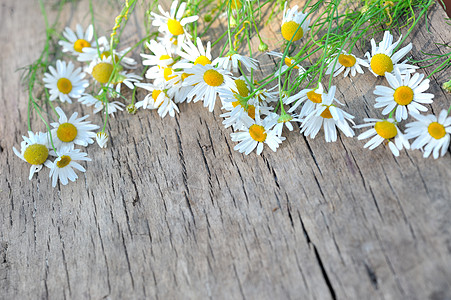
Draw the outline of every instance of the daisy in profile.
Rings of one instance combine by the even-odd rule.
[[[191,37],[187,32],[185,26],[190,23],[194,22],[198,20],[198,16],[183,17],[186,7],[187,3],[183,1],[177,9],[178,4],[177,0],[173,1],[169,12],[164,11],[161,5],[157,5],[161,15],[151,12],[151,14],[154,19],[151,25],[159,27],[159,31],[169,34],[177,38],[177,45],[182,45],[185,39]]]
[[[388,32],[390,31],[385,31],[383,39],[377,47],[374,39],[371,40],[371,47],[372,45],[371,56],[369,52],[364,55],[367,57],[370,64],[370,71],[376,76],[385,76],[386,72],[390,73],[394,71],[392,70],[398,69],[401,74],[412,73],[417,66],[410,65],[403,62],[399,63],[402,58],[412,49],[412,43],[410,43],[406,46],[396,52],[393,51],[401,41],[402,36],[397,40],[399,41],[393,43],[393,36]]]
[[[423,157],[428,158],[432,152],[434,159],[435,159],[446,154],[450,143],[451,125],[451,117],[448,117],[448,114],[446,110],[442,110],[438,117],[432,114],[425,116],[418,114],[411,114],[417,121],[406,124],[405,137],[408,139],[415,138],[415,141],[411,145],[412,149],[422,149],[424,152]]]
[[[370,66],[366,61],[346,52],[342,50],[342,53],[333,57],[329,62],[328,68],[325,74],[329,75],[333,73],[333,78],[343,72],[343,77],[347,77],[350,73],[353,77],[358,73],[363,74],[364,72],[361,66],[368,67]]]
[[[109,135],[104,132],[98,132],[96,135],[96,141],[100,148],[106,148],[106,145],[109,139]]]
[[[390,73],[386,73],[386,78],[390,86],[391,87],[381,86],[376,86],[374,94],[380,96],[376,98],[375,108],[380,108],[385,107],[381,114],[387,115],[396,108],[395,119],[399,122],[408,118],[408,112],[417,114],[421,111],[424,112],[428,109],[422,104],[429,104],[433,102],[434,95],[430,93],[424,93],[429,87],[430,80],[428,79],[423,80],[424,74],[416,73],[412,76],[408,73],[403,76],[401,75],[399,70],[395,70],[394,75]]]
[[[81,53],[87,48],[91,48],[96,49],[97,46],[96,41],[93,41],[93,28],[92,24],[88,26],[87,30],[84,32],[82,27],[79,23],[76,26],[76,32],[75,32],[67,26],[62,35],[68,40],[66,41],[62,40],[58,43],[63,47],[62,52],[70,52],[74,55],[78,56]]]
[[[61,102],[65,102],[72,103],[72,98],[79,98],[87,87],[89,86],[89,81],[82,79],[86,76],[79,66],[76,70],[72,62],[67,63],[57,59],[56,66],[56,70],[53,66],[49,66],[50,73],[45,73],[43,80],[45,84],[45,87],[49,89],[50,97],[50,101],[54,101],[55,99],[59,98]]]
[[[277,85],[273,87],[268,89],[264,88],[258,90],[254,96],[254,97],[250,98],[248,103],[254,105],[261,105],[265,106],[270,103],[273,102],[278,101],[279,97],[279,92],[275,89],[278,87]]]
[[[282,75],[295,63],[295,59],[287,56],[285,56],[284,61],[284,63],[279,72],[279,63],[276,64],[277,68],[275,75],[277,78],[281,73]],[[291,69],[293,70],[297,70],[298,72],[297,76],[299,76],[305,73],[306,71],[303,67],[298,64]],[[277,52],[271,51],[267,53],[268,55],[277,57],[282,58],[284,54]]]
[[[389,147],[394,156],[399,156],[399,150],[402,150],[403,148],[410,149],[410,145],[407,138],[405,137],[396,125],[396,121],[392,118],[385,120],[368,118],[364,118],[364,122],[368,122],[365,124],[357,125],[353,128],[358,128],[373,127],[358,136],[359,140],[371,138],[363,147],[372,150],[378,146],[383,143],[388,144]]]
[[[59,149],[57,157],[54,162],[46,161],[45,165],[50,168],[49,177],[52,177],[52,186],[55,187],[58,180],[58,178],[63,185],[68,185],[68,180],[74,182],[78,177],[73,169],[73,168],[83,172],[87,170],[75,161],[91,161],[91,159],[87,157],[87,153],[80,152],[80,149],[74,149],[72,145],[65,145]],[[56,156],[56,155],[52,150],[52,154]]]
[[[123,111],[125,104],[122,103],[118,101],[108,101],[105,106],[104,102],[100,100],[96,97],[89,94],[85,94],[80,98],[78,100],[79,102],[89,107],[94,106],[94,111],[92,112],[97,113],[103,110],[104,110],[105,115],[107,113],[112,116],[114,117],[114,114],[119,111]]]
[[[278,137],[275,131],[271,129],[274,124],[265,120],[261,121],[260,117],[257,115],[255,120],[248,118],[244,119],[245,126],[244,130],[239,132],[231,133],[231,137],[232,141],[240,142],[233,149],[247,155],[257,148],[256,152],[258,156],[262,153],[264,145],[265,144],[269,146],[271,150],[275,152],[284,139],[286,138],[282,137]]]
[[[236,90],[236,85],[228,71],[221,69],[217,69],[210,65],[203,66],[199,64],[193,67],[190,71],[191,75],[184,80],[183,85],[188,86],[194,86],[192,90],[188,93],[187,97],[193,97],[194,103],[202,99],[204,103],[204,107],[208,107],[210,112],[213,112],[217,94],[223,89]]]
[[[36,134],[30,131],[28,133],[29,137],[23,136],[23,140],[21,143],[21,149],[20,153],[14,146],[13,149],[14,153],[20,158],[30,164],[29,180],[31,180],[34,174],[40,171],[42,167],[48,160],[50,143],[48,138],[48,134],[40,132],[36,133]]]
[[[285,4],[282,23],[281,30],[282,35],[285,40],[295,42],[301,39],[307,32],[310,28],[309,27],[310,20],[306,18],[309,16],[301,11],[298,12],[298,7],[296,4],[292,9],[287,9],[287,2]]]
[[[95,133],[91,131],[99,128],[99,126],[92,124],[88,121],[83,121],[90,116],[88,115],[77,119],[78,112],[74,112],[68,120],[65,114],[61,108],[57,107],[56,110],[59,116],[59,121],[50,124],[55,128],[51,130],[54,146],[58,149],[66,145],[72,145],[76,144],[78,145],[85,146],[94,143]]]
[[[347,122],[352,122],[353,116],[345,112],[341,109],[335,106],[334,102],[335,98],[336,87],[332,86],[329,93],[325,94],[322,103],[304,119],[301,125],[301,132],[306,136],[310,136],[313,140],[322,126],[324,129],[326,142],[335,142],[337,139],[337,133],[336,126],[348,137],[354,137],[354,132]]]
[[[192,68],[193,64],[194,65],[200,64],[204,66],[212,63],[211,58],[212,60],[211,49],[211,41],[207,42],[206,50],[204,47],[200,38],[198,36],[197,41],[197,46],[192,43],[191,40],[187,40],[181,47],[184,51],[179,51],[178,53],[184,60],[177,62],[174,66],[174,68],[178,68],[187,69]]]
[[[234,51],[228,53],[225,57],[219,57],[213,60],[212,64],[218,67],[229,71],[238,72],[240,66],[244,66],[244,67],[249,73],[253,68],[255,71],[258,67],[258,60],[250,57],[243,56],[239,54]]]
[[[128,88],[132,90],[134,89],[136,83],[142,82],[143,78],[142,77],[133,73],[128,73],[125,71],[123,71],[119,73],[116,73],[111,82],[109,87],[115,90],[115,93],[111,93],[116,95],[116,98],[120,97],[122,84],[123,84]]]
[[[290,114],[294,111],[303,103],[304,103],[298,117],[302,118],[308,115],[317,108],[317,106],[321,104],[323,100],[324,90],[322,85],[319,81],[317,88],[309,89],[304,89],[297,93],[289,97],[284,100],[284,104],[288,104],[295,103],[288,111]]]
[[[181,103],[187,100],[187,103],[191,102],[193,95],[189,98],[187,97],[190,91],[192,90],[193,86],[189,85],[190,86],[184,86],[183,83],[185,79],[192,75],[181,71],[174,71],[171,79],[167,80],[167,86],[169,87],[167,90],[167,94],[170,98],[174,100],[175,103]]]
[[[150,66],[145,75],[146,78],[151,79],[155,79],[164,76],[164,69],[173,65],[175,60],[172,58],[173,54],[171,50],[167,47],[163,46],[162,44],[158,43],[154,40],[151,41],[145,45],[154,53],[152,54],[141,54],[143,61],[143,66]]]
[[[273,128],[279,138],[282,134],[283,129],[284,125],[289,131],[293,131],[294,128],[291,122],[297,122],[301,123],[303,120],[299,118],[299,116],[295,114],[289,114],[285,113],[279,116],[278,114],[273,113],[272,116],[273,117],[276,124],[275,124],[274,128]]]

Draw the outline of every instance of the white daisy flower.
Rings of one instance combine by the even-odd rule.
[[[326,142],[335,142],[337,139],[337,133],[336,126],[348,137],[354,137],[354,132],[347,122],[349,121],[352,123],[353,116],[345,112],[333,104],[335,97],[336,87],[332,86],[329,93],[323,95],[324,97],[322,103],[305,118],[301,125],[301,131],[305,136],[309,136],[313,139],[322,127],[324,127],[325,137]]]
[[[400,74],[399,70],[395,70],[394,75],[387,73],[386,78],[390,86],[391,87],[381,86],[377,86],[373,94],[380,96],[376,98],[375,108],[380,108],[385,107],[382,112],[383,116],[388,114],[396,108],[395,119],[399,122],[408,118],[408,112],[417,114],[421,111],[424,112],[428,109],[421,104],[429,104],[433,102],[434,95],[429,93],[424,93],[429,87],[430,80],[428,79],[423,80],[424,74],[415,73],[412,77],[409,73],[403,76]]]
[[[144,79],[140,76],[133,73],[128,73],[125,71],[123,71],[119,73],[116,73],[111,82],[108,86],[113,89],[114,87],[115,92],[109,94],[113,96],[114,96],[114,93],[116,98],[120,97],[122,83],[127,87],[132,90],[134,89],[136,83],[140,83],[139,82]],[[115,89],[114,85],[116,85]]]
[[[344,78],[350,74],[354,76],[358,73],[363,74],[364,72],[361,66],[369,67],[368,62],[364,60],[357,57],[351,53],[349,54],[343,50],[339,55],[335,54],[329,61],[328,70],[327,68],[326,74],[329,75],[333,73],[333,77],[335,77],[344,71],[343,76]]]
[[[98,83],[103,84],[111,83],[119,70],[114,68],[114,65],[111,57],[104,57],[93,60],[85,70],[88,73],[95,79]]]
[[[317,88],[309,89],[304,89],[297,93],[289,97],[284,100],[284,104],[288,104],[295,103],[288,111],[290,113],[297,109],[302,103],[304,103],[300,112],[298,116],[302,118],[308,115],[318,107],[323,101],[323,96],[325,95],[323,87],[319,81]]]
[[[55,128],[51,130],[54,146],[58,149],[66,145],[72,145],[76,144],[78,145],[85,146],[94,143],[95,133],[91,131],[99,128],[99,126],[90,123],[90,121],[83,121],[90,116],[88,115],[77,119],[78,112],[74,112],[68,120],[65,114],[61,108],[57,107],[56,110],[59,116],[59,121],[50,124]]]
[[[106,148],[106,145],[109,139],[109,135],[104,132],[98,132],[96,135],[96,141],[100,148]]]
[[[93,27],[91,23],[88,27],[85,33],[82,27],[79,23],[76,26],[76,32],[72,31],[69,27],[66,27],[62,35],[69,41],[64,41],[62,40],[57,43],[63,47],[62,52],[70,52],[74,55],[78,56],[81,53],[87,48],[91,48],[95,49],[97,46],[96,42],[92,40],[93,38]]]
[[[101,59],[105,57],[109,57],[111,54],[110,48],[110,44],[106,37],[104,35],[98,39],[99,48],[93,48],[87,47],[82,49],[84,50],[78,55],[77,60],[83,62],[91,62],[100,58]],[[124,56],[131,48],[129,47],[121,51],[113,50],[113,55],[116,63],[122,57],[120,64],[124,67],[128,69],[133,69],[137,67],[137,62],[132,58]],[[100,52],[100,57],[98,56]]]
[[[359,135],[358,138],[359,140],[366,139],[372,137],[363,147],[365,148],[369,147],[370,150],[373,150],[383,142],[388,145],[391,151],[395,156],[399,156],[399,150],[402,150],[403,148],[410,149],[410,145],[407,138],[404,136],[397,126],[395,120],[391,118],[386,120],[367,118],[363,120],[368,123],[354,126],[354,128],[374,127]]]
[[[253,68],[255,71],[258,67],[258,60],[249,57],[243,56],[235,52],[234,53],[230,53],[224,57],[219,57],[213,60],[212,65],[217,65],[218,68],[221,68],[229,71],[233,70],[233,72],[238,72],[240,64],[245,67],[248,72],[250,72]]]
[[[283,137],[278,137],[275,131],[270,128],[274,125],[270,121],[268,125],[266,119],[262,122],[257,114],[256,121],[248,117],[245,121],[246,125],[247,125],[244,131],[233,133],[231,133],[231,137],[232,141],[240,142],[233,149],[247,155],[257,148],[257,155],[260,155],[263,150],[264,144],[267,144],[274,153],[285,138]]]
[[[177,10],[178,0],[173,1],[169,12],[164,11],[160,4],[158,8],[161,14],[161,16],[151,11],[151,14],[154,19],[152,23],[153,26],[158,26],[160,32],[164,32],[170,34],[175,37],[177,37],[177,45],[182,45],[186,37],[187,39],[192,38],[187,32],[185,26],[190,23],[197,21],[199,17],[197,16],[192,16],[183,18],[185,11],[187,3],[182,2]]]
[[[197,41],[197,46],[192,43],[191,40],[187,40],[187,42],[181,46],[184,51],[178,51],[178,53],[183,59],[182,61],[178,62],[174,65],[174,68],[179,68],[188,69],[195,65],[200,64],[204,66],[208,64],[212,64],[211,59],[212,59],[211,50],[211,41],[207,42],[207,47],[205,49],[200,38],[198,36]]]
[[[204,107],[208,107],[210,112],[213,111],[216,99],[216,95],[223,89],[227,89],[236,90],[236,85],[231,76],[230,72],[222,69],[217,69],[210,65],[203,66],[199,64],[193,67],[189,72],[193,74],[184,80],[183,85],[187,86],[191,85],[195,85],[191,91],[187,95],[188,98],[194,96],[193,101],[196,102],[200,100],[204,100]]]
[[[56,70],[53,66],[49,66],[50,73],[45,73],[43,80],[45,83],[45,87],[49,89],[50,97],[50,101],[54,101],[55,99],[59,98],[61,102],[65,102],[72,103],[72,98],[79,98],[89,84],[88,80],[84,80],[85,74],[80,67],[75,69],[74,64],[71,62],[66,63],[65,61],[57,60],[56,65]]]
[[[275,77],[279,77],[281,73],[283,76],[287,70],[295,63],[295,59],[291,57],[285,56],[284,60],[284,64],[279,71],[279,63],[276,64],[277,68],[275,72]],[[298,72],[297,76],[300,76],[306,72],[306,71],[303,67],[298,64],[292,68],[292,73],[294,69],[295,70],[299,71]],[[277,57],[282,58],[283,54],[278,52],[270,51],[266,53],[268,54],[268,55]]]
[[[87,157],[87,153],[80,152],[80,149],[74,149],[72,145],[65,145],[58,150],[58,155],[54,162],[47,161],[45,165],[50,168],[49,177],[52,177],[52,186],[55,187],[58,180],[58,178],[63,185],[68,185],[68,180],[74,182],[78,177],[73,169],[74,168],[82,172],[86,171],[84,167],[75,161],[91,161],[91,159]],[[50,154],[56,155],[54,152]]]
[[[278,101],[279,97],[279,93],[277,89],[276,91],[277,85],[273,87],[268,89],[264,88],[260,89],[255,93],[254,97],[250,98],[248,103],[254,105],[266,105],[272,102]]]
[[[31,180],[34,174],[38,172],[42,169],[43,164],[48,160],[50,144],[47,132],[45,133],[39,132],[35,134],[31,131],[28,132],[29,137],[23,136],[23,140],[21,143],[21,149],[20,153],[14,146],[13,149],[14,153],[20,158],[24,161],[28,162],[31,165],[29,175],[29,180]]]
[[[79,102],[89,107],[94,106],[94,111],[92,112],[97,113],[103,110],[110,115],[114,117],[114,114],[119,111],[123,111],[125,104],[118,101],[108,101],[106,107],[108,107],[104,110],[105,107],[104,102],[93,96],[89,94],[85,94],[80,98],[78,100]]]
[[[298,115],[294,114],[290,114],[292,115],[286,113],[280,116],[276,113],[272,113],[267,117],[272,119],[274,123],[275,124],[273,129],[279,137],[282,135],[283,127],[285,126],[289,131],[293,131],[294,128],[291,122],[302,122],[302,118],[301,120]]]
[[[379,46],[376,46],[375,40],[371,39],[372,50],[371,55],[368,51],[365,55],[370,63],[370,71],[376,76],[385,76],[386,72],[390,73],[397,68],[401,74],[414,72],[414,68],[415,69],[419,67],[411,65],[404,63],[406,62],[399,63],[402,58],[412,49],[412,43],[410,43],[406,46],[394,53],[394,50],[401,41],[402,35],[397,42],[393,43],[393,36],[388,32],[390,31],[385,31],[383,39],[379,44]]]
[[[418,114],[411,114],[417,121],[406,124],[405,137],[408,139],[415,138],[415,141],[411,145],[412,149],[420,149],[424,151],[424,156],[425,158],[429,157],[432,152],[434,159],[436,159],[440,156],[444,156],[448,149],[450,143],[451,125],[451,117],[448,117],[448,114],[446,110],[442,110],[437,119],[437,116],[430,114],[426,116]]]
[[[287,1],[285,4],[282,23],[281,30],[282,35],[285,40],[295,42],[301,39],[306,33],[310,28],[308,27],[311,19],[307,19],[308,14],[304,13],[301,11],[298,12],[298,7],[296,4],[292,9],[287,9]]]
[[[142,107],[145,109],[156,109],[161,118],[163,118],[169,113],[170,116],[173,117],[175,116],[175,112],[179,112],[178,107],[167,94],[165,91],[160,89],[156,86],[152,84],[145,83],[136,84],[138,87],[143,88],[149,91],[151,91],[143,100],[136,103],[136,108]]]
[[[186,100],[188,104],[192,99],[194,95],[188,98],[188,93],[192,90],[193,86],[189,85],[190,86],[184,86],[183,83],[185,79],[191,75],[184,72],[179,72],[173,71],[171,78],[168,77],[169,80],[166,83],[168,88],[167,90],[167,94],[170,98],[174,100],[175,103],[181,103]]]

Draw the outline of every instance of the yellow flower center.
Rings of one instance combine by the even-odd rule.
[[[182,81],[183,81],[188,77],[194,74],[182,73],[181,77]]]
[[[413,99],[414,95],[414,93],[412,89],[410,87],[406,86],[401,86],[397,88],[394,93],[394,101],[400,105],[407,105],[411,103]]]
[[[57,137],[63,142],[69,142],[73,141],[76,137],[78,132],[77,128],[72,124],[70,123],[64,123],[60,125],[59,126],[57,130]]]
[[[374,127],[378,135],[387,140],[393,138],[397,135],[397,130],[396,126],[392,123],[388,121],[378,121],[380,122],[376,122],[375,127]]]
[[[431,136],[435,139],[440,139],[444,137],[446,133],[445,128],[443,125],[437,122],[432,122],[428,127],[428,131]]]
[[[390,57],[385,54],[375,54],[372,58],[370,64],[372,71],[378,75],[383,76],[385,75],[385,72],[392,72],[393,70],[393,63]]]
[[[48,149],[45,145],[39,144],[33,144],[28,146],[24,152],[24,159],[29,163],[33,165],[38,165],[42,164],[47,160],[48,156]]]
[[[239,79],[234,80],[234,81],[237,87],[238,91],[238,92],[241,96],[246,97],[249,95],[249,89],[246,84],[244,80],[240,79]],[[234,91],[235,93],[237,92],[235,91]]]
[[[196,59],[194,63],[195,65],[200,64],[204,66],[208,64],[211,64],[211,60],[209,59],[205,56],[202,55],[200,56]]]
[[[264,142],[266,139],[267,135],[263,126],[255,124],[254,124],[250,126],[249,131],[251,138],[259,142]]]
[[[168,67],[164,69],[164,77],[166,81],[170,81],[169,80],[174,78],[177,76],[175,75],[171,76],[173,72],[172,69],[173,68]]]
[[[294,42],[300,40],[303,36],[303,30],[301,26],[300,28],[300,24],[299,24],[294,21],[290,21],[283,24],[282,25],[281,30],[282,36],[283,36],[285,40]]]
[[[224,81],[223,75],[218,72],[218,71],[212,69],[208,69],[204,74],[203,78],[206,83],[210,86],[220,86]]]
[[[290,67],[291,67],[293,63],[293,59],[289,57],[285,57],[284,61],[287,66]],[[299,66],[294,66],[293,69],[299,69]]]
[[[164,60],[172,58],[168,55],[161,55],[159,59],[160,60]]]
[[[78,39],[74,44],[74,50],[80,53],[81,53],[83,48],[88,47],[92,46],[91,45],[89,42],[83,39]]]
[[[155,101],[156,101],[158,97],[161,93],[163,91],[159,90],[153,90],[152,93],[152,97],[154,100]]]
[[[175,36],[180,35],[184,33],[184,30],[182,26],[179,21],[178,21],[174,19],[169,19],[167,24],[168,26],[169,32]]]
[[[108,83],[109,80],[113,71],[113,66],[111,63],[101,62],[99,63],[93,67],[92,74],[95,80],[96,80],[100,83],[104,84]]]
[[[237,10],[241,9],[242,5],[241,1],[239,0],[232,0],[231,3],[231,9],[235,10],[239,9]]]
[[[248,105],[248,109],[247,112],[249,117],[253,119],[255,119],[255,106],[253,105]]]
[[[70,80],[66,78],[60,78],[57,82],[57,87],[60,92],[64,94],[68,94],[71,92],[72,88],[72,84]]]
[[[322,94],[319,94],[314,91],[314,90],[307,92],[307,98],[311,101],[315,103],[321,103],[322,101]]]
[[[111,53],[110,51],[105,51],[100,54],[100,58],[103,59],[110,57]],[[119,57],[116,53],[114,56],[114,62],[117,62],[119,59]]]
[[[333,118],[330,112],[329,107],[327,107],[321,114],[320,116],[327,119]]]
[[[56,164],[58,168],[63,168],[67,166],[71,161],[71,157],[66,155],[62,155],[60,159]]]
[[[340,54],[338,58],[339,63],[344,66],[346,67],[350,67],[354,66],[356,62],[356,58],[352,55],[350,55]]]

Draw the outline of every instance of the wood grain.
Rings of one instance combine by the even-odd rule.
[[[451,220],[450,153],[438,160],[423,159],[420,151],[403,151],[397,159],[384,147],[369,151],[363,148],[363,142],[340,135],[337,143],[325,144],[322,133],[314,140],[303,137],[296,127],[276,153],[265,150],[262,156],[244,156],[234,151],[229,135],[231,131],[222,127],[219,106],[212,115],[200,103],[180,105],[180,114],[175,118],[160,119],[155,112],[141,111],[134,116],[123,113],[110,120],[108,130],[112,138],[108,148],[103,150],[93,146],[86,149],[93,161],[87,165],[87,171],[74,183],[52,189],[46,170],[28,182],[28,166],[13,154],[12,146],[18,147],[26,128],[27,95],[17,69],[33,62],[38,56],[44,41],[44,25],[37,1],[3,0],[1,12],[0,93],[3,107],[0,112],[0,299],[205,299],[451,299]],[[358,123],[365,117],[377,117],[372,90],[383,81],[368,73],[353,79],[337,79],[338,94]],[[444,50],[433,42],[450,42],[451,36],[443,10],[436,4],[428,15],[429,32],[422,25],[408,38],[414,45],[412,57],[423,58],[421,51],[439,53]],[[88,1],[77,1],[66,5],[63,10],[61,27],[89,23]],[[99,31],[108,32],[119,9],[116,4],[94,2]],[[431,90],[437,95],[431,109],[435,114],[450,104],[450,97],[441,90],[440,84],[450,77],[446,71],[432,76]],[[134,42],[144,35],[141,5],[130,19],[123,41]],[[270,50],[276,50],[280,38],[276,20],[262,31],[264,39],[271,42]],[[89,109],[76,104],[61,106],[68,112],[92,113]],[[262,70],[274,68],[274,62],[265,55],[260,55]],[[96,114],[89,119],[100,125],[102,117]],[[44,129],[38,120],[34,119],[34,130]],[[48,17],[53,20],[57,12],[51,10]]]

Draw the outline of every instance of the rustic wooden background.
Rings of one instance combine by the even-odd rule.
[[[105,151],[94,146],[85,149],[93,160],[77,182],[52,188],[46,169],[32,181],[28,181],[28,166],[13,154],[12,146],[18,147],[26,129],[27,89],[21,84],[18,69],[34,61],[43,47],[44,25],[37,0],[1,0],[0,99],[0,298],[5,299],[204,299],[428,299],[432,300],[451,299],[451,157],[449,153],[439,160],[423,159],[420,151],[405,151],[395,159],[387,148],[381,147],[373,151],[362,149],[364,142],[340,136],[336,143],[325,144],[322,133],[315,141],[304,137],[295,129],[276,153],[265,150],[262,156],[250,155],[246,157],[234,151],[228,130],[222,128],[219,108],[212,115],[199,103],[180,106],[181,113],[175,118],[160,119],[155,112],[141,111],[134,117],[122,112],[110,120],[108,131],[113,139]],[[338,94],[358,123],[365,117],[380,117],[374,107],[373,88],[384,81],[368,73],[351,80],[337,79]],[[408,39],[414,43],[413,57],[422,58],[421,51],[441,53],[435,42],[445,43],[451,41],[451,34],[442,9],[436,3],[428,17],[429,32],[423,24]],[[74,1],[64,7],[60,27],[89,24],[88,1]],[[99,30],[106,33],[119,9],[115,1],[94,2]],[[450,78],[446,71],[433,77],[431,87],[436,97],[431,109],[435,114],[449,106],[451,97],[441,90],[440,84]],[[134,42],[145,34],[141,23],[143,7],[139,5],[136,12],[130,19],[124,42]],[[274,51],[281,42],[276,20],[261,33]],[[67,112],[91,113],[90,109],[76,105],[62,105]],[[273,68],[273,62],[261,54],[262,69]],[[101,116],[96,114],[89,119],[100,124]],[[34,130],[43,129],[36,119]],[[49,10],[50,22],[57,12]]]

